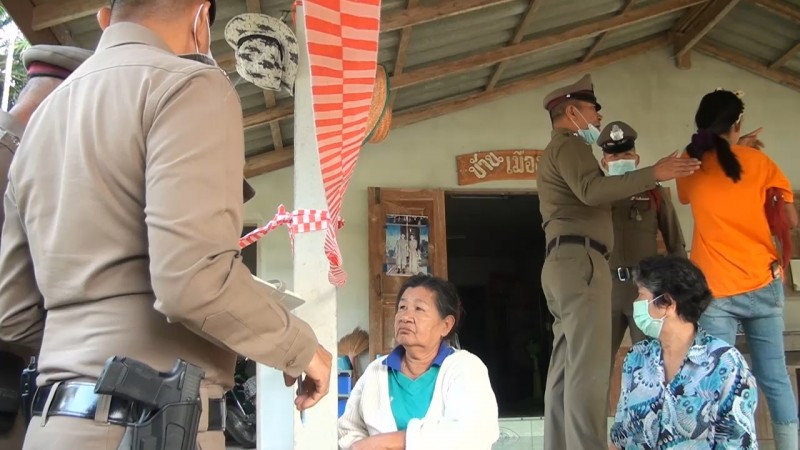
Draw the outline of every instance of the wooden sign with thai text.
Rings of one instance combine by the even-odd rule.
[[[535,180],[537,176],[539,160],[544,151],[541,150],[496,150],[498,151],[479,152],[457,156],[458,185],[468,185],[492,181],[511,180]]]

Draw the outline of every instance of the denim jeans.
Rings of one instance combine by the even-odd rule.
[[[714,300],[701,317],[700,324],[708,333],[734,345],[737,328],[737,321],[741,321],[750,351],[752,370],[757,382],[758,388],[764,393],[772,419],[773,424],[789,424],[798,422],[798,411],[787,369],[785,359],[783,333],[785,327],[783,313],[785,298],[781,279],[775,279],[768,286],[745,293]]]

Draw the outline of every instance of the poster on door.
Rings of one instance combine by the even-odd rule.
[[[395,276],[408,277],[419,274],[430,274],[428,261],[429,229],[429,219],[425,216],[397,215],[387,215],[385,229],[386,233],[384,273],[389,276]]]

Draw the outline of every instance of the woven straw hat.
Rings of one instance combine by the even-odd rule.
[[[381,142],[387,137],[391,124],[392,112],[389,107],[390,99],[390,92],[388,75],[384,66],[378,64],[376,74],[372,101],[366,127],[366,136],[363,142],[377,143]]]

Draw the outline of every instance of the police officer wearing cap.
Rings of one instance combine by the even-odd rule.
[[[668,193],[659,184],[654,188],[622,199],[612,204],[612,216],[614,236],[614,244],[609,261],[612,281],[612,344],[611,351],[612,365],[627,328],[633,344],[646,338],[633,321],[633,302],[637,299],[638,291],[632,280],[631,270],[644,258],[658,254],[657,233],[661,232],[668,254],[672,256],[686,257],[685,243],[677,215]],[[639,160],[635,145],[638,134],[629,124],[619,121],[606,124],[597,141],[603,153],[600,163],[608,176],[621,176],[638,168]]]
[[[619,177],[605,177],[592,153],[592,145],[596,143],[602,118],[590,75],[586,75],[575,83],[555,90],[545,97],[543,106],[549,113],[553,128],[551,139],[540,160],[537,184],[546,239],[546,257],[542,272],[542,285],[549,308],[554,317],[553,329],[554,339],[545,395],[545,450],[580,449],[607,449],[607,400],[611,363],[609,358],[611,343],[611,280],[608,258],[613,247],[613,233],[610,203],[655,188],[657,182],[691,174],[699,167],[699,160],[675,158],[677,152],[659,161],[656,165],[631,172]]]
[[[93,53],[89,50],[67,46],[39,45],[27,49],[22,56],[23,64],[27,71],[28,79],[16,102],[9,112],[0,111],[0,189],[4,192],[7,185],[8,170],[31,115],[35,112],[47,96],[84,61]],[[0,342],[0,448],[7,450],[18,450],[22,448],[25,432],[24,417],[19,404],[20,377],[26,359],[34,353],[30,349],[20,348]],[[0,209],[0,222],[4,212]]]
[[[274,291],[254,278],[241,259],[239,240],[243,225],[242,174],[244,166],[244,137],[240,99],[227,77],[210,56],[211,28],[214,17],[213,0],[116,0],[97,14],[103,32],[95,53],[57,88],[34,114],[10,168],[0,258],[0,340],[39,354],[39,373],[24,450],[118,449],[127,427],[141,418],[124,397],[95,395],[95,382],[111,356],[130,358],[167,373],[179,358],[201,368],[205,375],[200,387],[201,409],[196,445],[204,450],[224,450],[225,392],[233,386],[233,371],[238,354],[283,371],[288,386],[304,373],[304,392],[295,399],[298,410],[313,406],[328,392],[332,357],[320,346],[311,327],[288,311]]]

